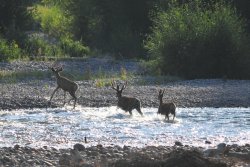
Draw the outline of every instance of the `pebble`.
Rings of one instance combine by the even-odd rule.
[[[76,144],[72,147],[76,150],[80,151],[84,151],[85,149],[85,147],[81,144],[78,143]]]
[[[175,141],[175,145],[178,146],[183,146],[183,144],[181,142],[177,141]]]

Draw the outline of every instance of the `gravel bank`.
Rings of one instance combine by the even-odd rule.
[[[58,149],[45,147],[36,149],[28,147],[20,147],[19,145],[9,148],[0,148],[0,166],[9,167],[15,166],[30,167],[36,166],[39,167],[51,166],[70,167],[128,167],[126,166],[135,167],[153,167],[157,166],[172,167],[216,167],[243,166],[250,163],[249,158],[250,154],[244,151],[250,149],[249,145],[244,147],[234,146],[228,146],[227,151],[220,149],[216,149],[220,154],[206,156],[202,150],[200,149],[187,146],[177,146],[177,145],[170,147],[161,146],[155,147],[150,146],[143,148],[134,148],[127,146],[121,147],[117,146],[109,147],[104,147],[101,145],[94,146],[86,148],[81,144],[77,144],[71,149]]]
[[[172,101],[176,103],[177,107],[250,107],[250,81],[246,80],[229,80],[225,81],[221,80],[190,80],[188,81],[182,81],[167,83],[163,85],[146,85],[142,86],[129,84],[122,94],[136,97],[141,100],[142,107],[158,107],[158,101],[157,97],[159,88],[165,89],[164,101],[168,102]],[[38,80],[24,81],[16,83],[0,83],[1,88],[0,93],[0,110],[6,109],[11,110],[11,109],[32,108],[43,108],[47,106],[49,98],[56,86],[55,78],[50,80]],[[79,90],[77,91],[78,101],[77,105],[89,107],[94,107],[113,106],[117,104],[116,92],[109,87],[97,87],[94,81],[82,81],[78,82]],[[63,100],[63,91],[59,90],[55,95],[52,101],[52,107],[58,107],[62,106]],[[66,99],[70,99],[69,94]]]
[[[160,85],[146,83],[152,83],[157,79],[152,77],[149,82],[145,77],[147,81],[140,84],[135,80],[129,81],[127,88],[123,92],[124,95],[133,96],[140,99],[143,107],[158,107],[158,101],[157,97],[159,89],[165,89],[164,101],[168,102],[172,101],[176,103],[177,107],[250,107],[250,80],[230,80],[212,79],[188,80],[172,82],[167,82]],[[41,80],[36,79],[11,82],[5,82],[0,80],[1,93],[0,102],[0,109],[12,109],[25,108],[46,107],[49,98],[56,86],[56,82],[54,77],[52,77]],[[78,105],[89,107],[112,106],[117,104],[116,92],[109,87],[97,87],[96,81],[78,81],[79,89],[77,93],[78,99]],[[90,60],[78,61],[64,61],[60,62],[65,68],[65,72],[76,71],[82,71],[82,72],[88,68],[92,69],[92,73],[98,72],[98,68],[104,71],[109,71],[117,72],[122,67],[126,68],[128,72],[135,73],[141,71],[137,63],[128,61],[122,62],[118,62],[110,60],[96,59],[88,59]],[[11,63],[0,63],[0,71],[42,71],[47,72],[49,71],[48,66],[51,66],[52,62],[15,62]],[[52,107],[61,106],[63,97],[63,91],[59,91],[53,99]],[[68,94],[67,98],[70,98]]]

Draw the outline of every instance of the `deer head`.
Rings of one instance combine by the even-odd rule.
[[[61,71],[63,71],[63,66],[59,63],[53,63],[49,68],[53,71],[51,72],[58,73]]]
[[[159,92],[158,99],[161,100],[162,100],[164,92],[165,92],[165,88],[164,90],[160,89]]]
[[[114,82],[116,81],[112,81],[111,85],[113,86],[111,86],[112,88],[113,89],[117,91],[117,97],[121,97],[122,95],[122,91],[126,88],[127,84],[127,82],[124,82],[126,83],[122,85],[121,89],[120,90],[120,85],[118,85]],[[116,84],[116,89],[115,87]]]

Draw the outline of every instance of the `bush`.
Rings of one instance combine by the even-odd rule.
[[[153,18],[154,23],[153,32],[148,38],[145,45],[152,57],[158,61],[159,66],[164,74],[168,74],[191,78],[214,78],[219,77],[240,78],[249,78],[250,76],[247,71],[248,71],[250,66],[249,49],[249,44],[245,30],[245,23],[236,13],[235,9],[223,2],[207,5],[198,0],[182,5],[172,4],[168,10],[159,12],[155,18]]]
[[[60,42],[61,48],[62,48],[64,52],[72,57],[81,57],[86,56],[90,52],[89,48],[83,45],[82,42],[78,41],[75,41],[71,39],[66,37],[62,37]]]
[[[59,37],[62,35],[69,35],[70,33],[72,21],[73,18],[71,16],[67,15],[57,6],[47,6],[37,5],[35,9],[32,14],[33,18],[38,22],[39,22],[43,31],[55,37]]]
[[[22,57],[22,52],[18,45],[15,41],[9,42],[8,42],[4,39],[0,37],[0,61],[9,61],[14,59],[18,59]]]
[[[37,35],[33,35],[28,38],[26,42],[26,50],[31,57],[31,58],[40,59],[42,58],[43,59],[47,57],[59,57],[63,55],[63,51],[60,48],[56,43],[51,42],[52,40],[48,38]]]
[[[72,27],[73,17],[71,16],[64,10],[58,5],[53,5],[52,1],[44,1],[42,2],[48,5],[37,5],[35,9],[32,14],[34,19],[41,24],[41,26],[42,30],[50,36],[56,38],[55,43],[51,46],[49,46],[50,44],[42,39],[34,39],[35,44],[38,48],[35,49],[42,49],[45,54],[48,55],[58,55],[58,53],[62,54],[62,52],[67,55],[74,57],[81,57],[89,53],[89,48],[83,45],[81,41],[77,41],[73,39]]]

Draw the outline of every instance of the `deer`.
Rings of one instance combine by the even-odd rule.
[[[50,105],[51,103],[51,101],[56,91],[60,89],[61,88],[64,92],[64,101],[63,105],[65,105],[66,92],[68,92],[72,97],[73,98],[69,100],[69,102],[74,99],[74,105],[73,109],[75,109],[75,107],[77,100],[76,94],[75,94],[79,86],[78,85],[78,84],[71,80],[65,77],[61,76],[60,72],[64,70],[63,69],[61,65],[60,67],[51,67],[52,72],[55,74],[57,83],[57,87],[56,88],[53,92],[50,98],[49,103]]]
[[[173,116],[173,120],[174,120],[176,113],[176,106],[173,102],[167,103],[163,103],[163,99],[162,101],[163,95],[165,90],[161,90],[160,88],[158,98],[160,102],[158,109],[158,112],[156,113],[160,114],[165,115],[165,120],[167,117],[169,121],[169,114],[172,114]]]
[[[136,109],[141,116],[143,116],[143,114],[141,110],[141,104],[139,99],[132,97],[123,96],[122,93],[125,88],[126,88],[127,84],[127,81],[126,83],[122,85],[121,89],[120,90],[120,85],[117,85],[117,83],[115,88],[115,83],[116,82],[112,81],[111,86],[112,89],[116,90],[116,95],[118,99],[117,107],[118,107],[125,111],[125,112],[129,112],[131,116],[132,114],[132,110],[135,109]]]

